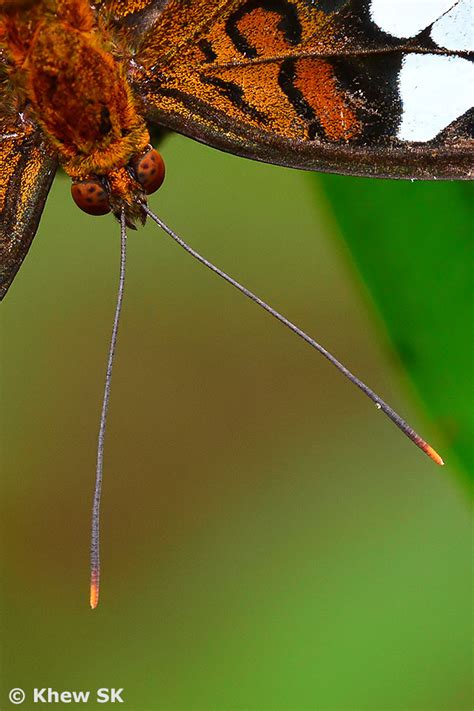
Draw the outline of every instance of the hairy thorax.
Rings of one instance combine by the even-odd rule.
[[[148,130],[136,107],[126,76],[123,62],[119,60],[113,40],[99,27],[87,0],[48,0],[34,3],[26,10],[8,12],[1,28],[2,38],[12,72],[16,75],[16,85],[21,87],[25,109],[41,127],[50,145],[57,153],[66,172],[74,179],[81,179],[91,174],[106,175],[127,165],[132,155],[142,152],[149,142]]]

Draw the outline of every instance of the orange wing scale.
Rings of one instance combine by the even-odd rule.
[[[163,111],[180,111],[184,119],[189,112],[187,105],[179,106],[176,96],[188,95],[247,125],[292,139],[305,139],[308,124],[298,113],[279,86],[279,78],[282,62],[295,54],[296,46],[290,42],[282,25],[282,13],[257,6],[237,20],[239,8],[245,3],[232,1],[215,2],[211,11],[208,2],[195,0],[190,7],[179,2],[170,2],[155,25],[147,34],[136,58],[153,77],[158,76],[160,84],[159,109]],[[334,39],[331,16],[302,4],[297,18],[301,34],[297,47],[298,55],[307,55],[296,63],[298,84],[308,101],[323,119],[332,140],[344,140],[357,134],[359,127],[357,119],[338,85],[330,64],[311,57],[343,50],[343,41]],[[229,32],[228,23],[235,16],[235,29],[260,61],[247,61],[237,52]],[[241,102],[236,101],[236,87],[241,90]]]

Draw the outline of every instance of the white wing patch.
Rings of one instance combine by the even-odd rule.
[[[432,140],[451,123],[462,115],[474,105],[474,63],[459,56],[453,56],[415,53],[406,55],[403,59],[398,81],[402,108],[402,116],[397,136],[402,141],[423,142]],[[371,19],[380,29],[396,38],[411,39],[431,25],[431,38],[440,49],[455,52],[474,51],[474,0],[370,0]]]
[[[473,0],[459,0],[459,2],[449,11],[433,24],[431,35],[433,41],[441,47],[447,49],[454,51],[474,51],[474,5]]]
[[[395,37],[404,38],[414,37],[426,27],[437,20],[455,5],[456,0],[372,0],[370,11],[372,21],[385,32]]]
[[[404,57],[399,77],[399,89],[403,107],[402,119],[398,132],[398,139],[406,141],[423,142],[432,140],[453,121],[465,113],[474,103],[474,63],[462,58],[439,55],[430,55],[412,54]]]

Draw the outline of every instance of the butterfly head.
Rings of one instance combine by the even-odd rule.
[[[76,180],[72,183],[71,190],[72,197],[77,206],[88,214],[98,216],[113,212],[118,218],[124,208],[127,225],[134,228],[136,221],[144,223],[146,216],[142,206],[146,203],[146,196],[157,191],[164,181],[165,173],[164,162],[159,152],[150,145],[145,151],[132,157],[127,166],[112,169],[106,175],[93,175],[81,180]]]

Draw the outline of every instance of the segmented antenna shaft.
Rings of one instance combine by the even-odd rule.
[[[220,277],[229,283],[243,294],[270,314],[321,354],[333,365],[351,382],[359,388],[409,439],[439,465],[444,465],[443,461],[439,454],[414,431],[390,406],[362,381],[350,371],[326,349],[297,326],[255,294],[210,262],[191,247],[146,206],[142,208],[156,224],[188,253],[198,261]]]
[[[92,609],[96,608],[99,602],[100,580],[100,511],[103,470],[104,442],[105,438],[107,417],[110,397],[112,373],[124,292],[126,267],[126,249],[127,239],[125,214],[123,208],[120,215],[121,233],[120,274],[114,320],[108,356],[104,390],[98,437],[96,474],[92,513],[90,556],[90,605]]]

